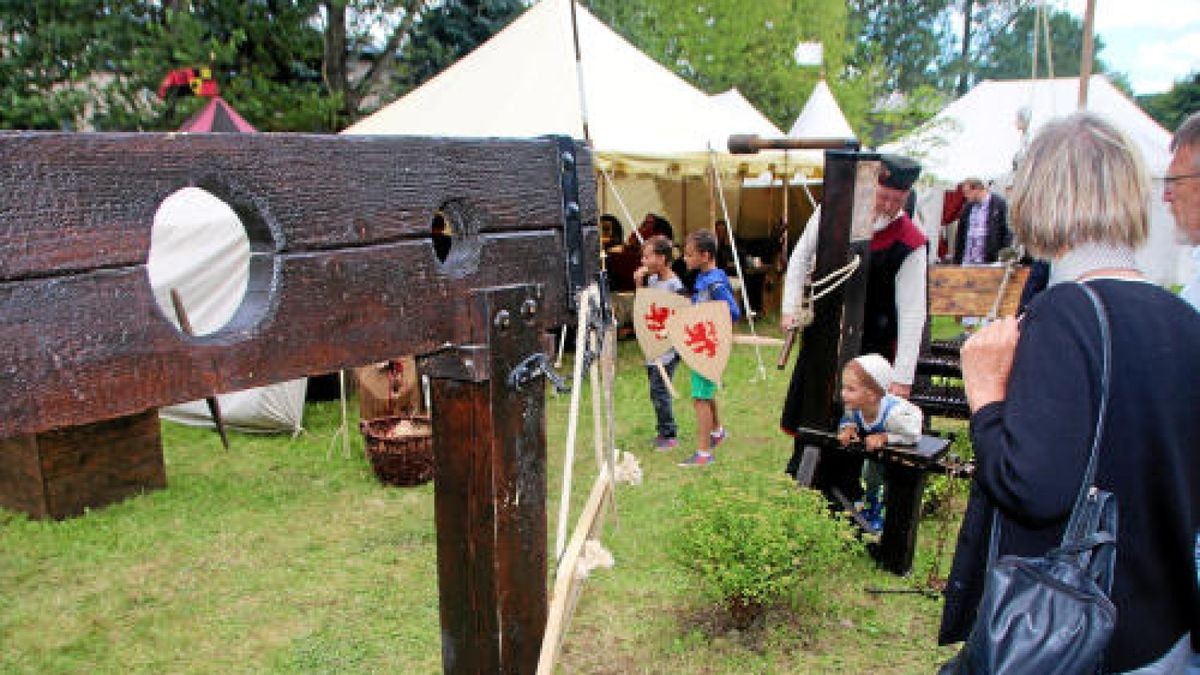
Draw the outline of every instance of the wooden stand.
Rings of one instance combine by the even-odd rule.
[[[37,519],[62,519],[82,514],[86,509],[107,505],[148,490],[166,488],[166,477],[160,433],[158,411],[154,409],[143,413],[95,423],[0,439],[0,506],[23,512]]]
[[[599,260],[590,151],[570,139],[486,140],[272,134],[75,134],[0,132],[0,189],[5,195],[4,227],[0,232],[0,403],[0,464],[0,494],[21,508],[65,515],[165,481],[154,413],[141,412],[169,404],[379,361],[400,354],[421,354],[433,381],[437,539],[444,668],[447,673],[534,673],[547,617],[544,386],[537,368],[541,334],[566,322]],[[162,200],[183,187],[202,187],[229,204],[247,230],[251,250],[248,290],[243,304],[224,329],[206,337],[185,337],[157,309],[146,279],[152,222]],[[430,217],[437,211],[452,221],[455,235],[449,254],[440,260],[430,239]],[[87,429],[87,442],[74,455],[50,442],[61,428]]]

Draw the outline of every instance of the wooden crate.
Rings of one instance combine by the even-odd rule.
[[[82,514],[87,509],[107,505],[148,490],[166,488],[166,478],[157,408],[142,413],[95,423],[0,439],[0,506],[23,512],[37,519],[61,519]]]
[[[990,313],[1005,273],[1005,268],[998,266],[972,266],[934,265],[929,268],[928,282],[929,296],[929,314],[934,315],[969,316],[986,316]],[[1021,266],[1012,271],[996,316],[1013,316],[1016,312],[1021,294],[1029,274],[1028,266]]]

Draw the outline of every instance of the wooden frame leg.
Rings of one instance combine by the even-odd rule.
[[[444,672],[449,673],[530,673],[536,669],[547,615],[547,565],[544,379],[538,378],[517,388],[507,383],[514,366],[541,349],[535,317],[540,294],[535,287],[519,286],[477,291],[472,296],[469,321],[471,346],[427,360],[425,369],[432,379],[438,572]]]

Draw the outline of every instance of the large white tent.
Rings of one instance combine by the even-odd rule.
[[[1076,77],[1034,80],[984,81],[949,105],[931,120],[908,136],[880,148],[885,151],[911,155],[923,163],[925,181],[941,186],[951,186],[968,177],[976,177],[996,183],[1001,191],[1010,178],[1015,158],[1026,143],[1046,121],[1075,112],[1077,108],[1079,81]],[[1127,134],[1140,149],[1152,176],[1162,177],[1170,160],[1169,146],[1170,134],[1145,113],[1102,75],[1093,75],[1089,81],[1087,109],[1106,118]],[[1185,250],[1175,242],[1173,221],[1159,191],[1153,197],[1151,208],[1151,229],[1149,241],[1138,253],[1139,261],[1149,276],[1159,283],[1170,284],[1182,279],[1190,262]],[[926,219],[940,218],[941,199],[923,203],[937,214],[921,210]],[[1029,114],[1028,135],[1022,135],[1017,125],[1018,113],[1024,109]]]
[[[713,99],[651,59],[576,3],[575,12],[580,56],[577,64],[570,0],[541,0],[478,48],[418,88],[345,130],[351,134],[403,134],[469,137],[527,137],[558,133],[584,139],[583,119],[585,109],[590,140],[599,164],[615,171],[638,173],[704,174],[710,165],[709,148],[717,149],[722,170],[735,170],[754,161],[755,157],[733,157],[723,152],[728,134],[762,131],[764,119],[750,105],[741,106],[727,94]]]

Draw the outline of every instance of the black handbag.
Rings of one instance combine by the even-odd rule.
[[[1103,653],[1116,625],[1116,608],[1108,597],[1114,572],[1117,519],[1115,495],[1095,487],[1094,478],[1108,400],[1111,360],[1109,328],[1103,304],[1097,295],[1084,284],[1079,284],[1092,302],[1099,320],[1103,351],[1099,413],[1087,468],[1060,546],[1039,557],[1005,556],[996,561],[1001,520],[994,508],[986,580],[973,627],[960,653],[938,671],[942,674],[1080,674],[1101,672]]]

